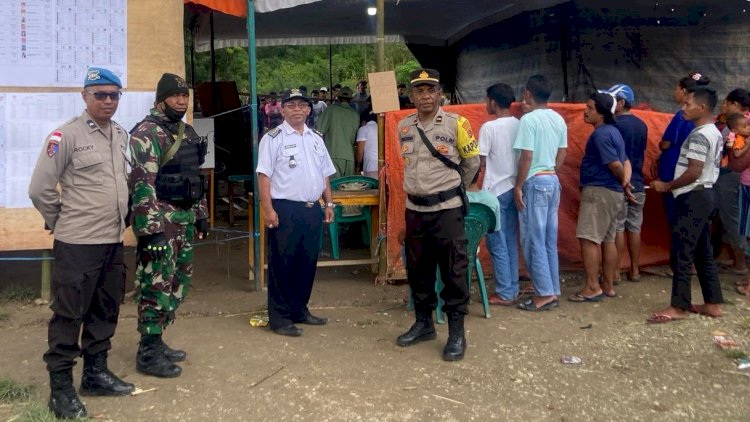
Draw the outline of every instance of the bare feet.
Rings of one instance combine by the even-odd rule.
[[[698,304],[696,305],[691,305],[689,308],[689,312],[698,314],[714,318],[718,318],[722,316],[723,312],[722,308],[720,304]]]

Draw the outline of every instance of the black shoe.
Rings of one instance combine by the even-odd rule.
[[[163,340],[160,336],[159,341],[160,341],[164,356],[171,362],[174,363],[181,362],[185,360],[187,355],[185,351],[177,349],[173,349],[163,342]]]
[[[81,385],[79,391],[82,396],[118,396],[131,394],[136,389],[133,384],[124,382],[109,370],[107,366],[107,351],[91,356],[84,356],[84,368],[81,380]]]
[[[58,418],[71,419],[86,418],[87,414],[86,410],[75,390],[72,383],[72,369],[62,371],[50,372],[50,386],[51,392],[48,406],[51,412]]]
[[[181,373],[182,369],[171,361],[166,357],[158,335],[143,335],[141,341],[136,358],[136,369],[141,373],[162,378],[171,378],[178,377]]]
[[[446,361],[457,361],[463,359],[465,352],[467,344],[466,340],[464,336],[454,338],[449,336],[449,337],[443,352],[443,359]]]
[[[290,325],[272,330],[275,334],[293,337],[297,337],[302,335],[303,331],[301,328],[299,328],[292,324]]]
[[[443,359],[446,361],[457,361],[463,359],[467,344],[464,332],[464,324],[465,314],[458,312],[452,312],[448,314],[449,332],[449,336],[443,352]]]
[[[328,320],[327,318],[323,317],[318,317],[308,313],[305,319],[301,321],[297,322],[299,323],[309,325],[323,325],[327,324]]]
[[[416,317],[416,321],[408,331],[397,338],[397,344],[400,346],[405,347],[413,345],[423,341],[434,340],[436,337],[436,333],[431,313],[427,314],[423,313],[417,313]]]

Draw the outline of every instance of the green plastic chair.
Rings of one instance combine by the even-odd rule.
[[[468,214],[465,218],[465,229],[468,241],[467,244],[467,258],[468,262],[467,275],[467,285],[471,290],[471,283],[474,270],[477,272],[477,281],[483,306],[485,317],[490,318],[491,316],[485,282],[480,261],[477,255],[477,251],[481,240],[488,232],[494,231],[496,224],[496,220],[495,213],[486,205],[479,203],[471,203]],[[443,286],[442,278],[438,267],[436,273],[436,277],[435,290],[438,298],[438,302],[436,312],[436,319],[439,324],[445,323],[442,310],[443,302],[440,296]],[[413,309],[413,302],[410,293],[408,309]],[[404,252],[403,259],[405,265],[406,261]]]
[[[369,210],[363,207],[360,215],[343,215],[343,208],[338,206],[334,208],[334,222],[328,225],[332,244],[332,257],[336,260],[340,259],[338,236],[338,225],[341,223],[348,223],[364,221],[365,225],[363,229],[363,240],[366,246],[370,247],[370,237],[371,219]],[[353,183],[357,183],[368,189],[377,189],[379,185],[378,180],[370,177],[359,175],[352,175],[338,178],[330,182],[332,190],[341,190],[342,185],[347,185]],[[320,247],[322,248],[322,235]]]

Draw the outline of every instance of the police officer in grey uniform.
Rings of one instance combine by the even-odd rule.
[[[125,285],[125,268],[123,258],[123,239],[128,200],[127,173],[127,132],[111,119],[116,111],[121,94],[122,84],[116,75],[104,68],[88,68],[82,96],[87,108],[81,115],[65,123],[48,136],[35,167],[29,188],[29,196],[54,236],[53,254],[55,258],[51,286],[53,315],[48,326],[48,351],[43,355],[50,375],[51,394],[48,406],[56,416],[67,418],[86,417],[86,410],[73,387],[72,372],[76,357],[83,354],[84,366],[80,389],[81,395],[126,395],[135,390],[133,384],[124,382],[108,369],[107,356],[116,327]]]
[[[435,288],[436,267],[439,266],[444,286],[441,295],[449,322],[449,336],[443,352],[443,359],[449,361],[461,360],[465,354],[464,318],[468,308],[469,295],[466,277],[468,263],[466,250],[467,240],[464,228],[464,216],[468,206],[465,190],[478,170],[480,163],[478,144],[467,119],[454,113],[447,113],[440,106],[441,91],[438,71],[431,69],[417,69],[410,74],[410,97],[418,112],[408,116],[398,123],[398,132],[405,169],[404,189],[407,194],[405,218],[405,240],[407,264],[407,275],[415,308],[416,321],[411,328],[397,339],[399,346],[410,346],[422,341],[436,339],[432,313],[438,303]]]
[[[336,172],[320,133],[306,126],[305,121],[311,110],[311,101],[299,89],[293,89],[284,95],[282,102],[283,123],[267,133],[260,141],[257,174],[261,205],[264,213],[264,223],[268,230],[270,254],[268,280],[268,300],[269,326],[274,333],[289,336],[299,336],[303,331],[294,324],[323,325],[327,323],[327,319],[312,315],[307,308],[316,271],[322,224],[333,222],[333,207],[329,177]],[[326,205],[322,208],[319,202],[321,195]]]

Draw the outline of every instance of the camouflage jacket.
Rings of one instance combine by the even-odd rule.
[[[131,151],[132,169],[130,179],[130,190],[132,195],[133,229],[137,236],[147,235],[164,231],[164,222],[183,225],[194,224],[196,220],[208,218],[207,202],[205,198],[196,201],[190,209],[179,208],[170,203],[157,199],[155,185],[161,157],[175,141],[177,135],[169,133],[153,122],[142,121],[131,131],[130,147]],[[150,116],[166,121],[164,114],[155,109],[150,109]],[[186,125],[184,139],[194,130],[190,125]]]

